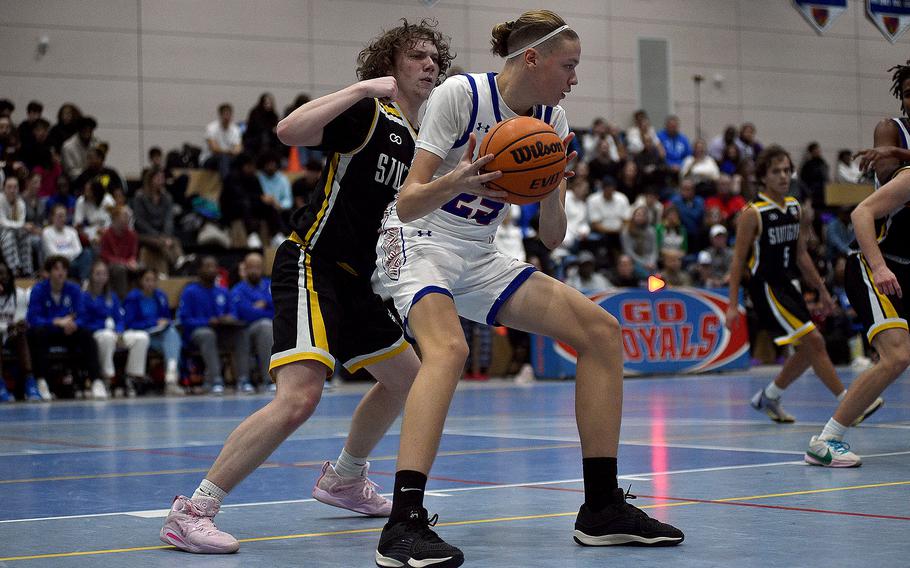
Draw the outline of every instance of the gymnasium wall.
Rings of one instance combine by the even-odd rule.
[[[459,67],[477,71],[499,68],[500,64],[487,50],[491,26],[544,3],[537,0],[444,0],[429,8],[417,0],[0,0],[0,95],[17,103],[16,120],[24,118],[25,104],[32,98],[43,101],[50,116],[62,102],[71,101],[99,119],[98,137],[113,144],[109,161],[128,175],[139,171],[147,148],[157,144],[166,150],[186,141],[201,145],[204,125],[215,118],[217,103],[231,102],[240,121],[264,90],[274,93],[280,110],[300,91],[319,96],[355,81],[352,61],[364,42],[400,17],[436,16],[453,41]],[[892,46],[865,17],[863,1],[850,0],[850,8],[824,36],[818,36],[786,0],[577,0],[559,4],[559,11],[583,38],[583,60],[578,69],[580,83],[565,102],[572,125],[586,126],[594,116],[603,115],[626,127],[638,105],[637,67],[638,37],[668,38],[670,46],[670,98],[687,134],[694,134],[694,73],[702,74],[702,125],[706,138],[718,133],[726,123],[756,122],[761,142],[781,142],[799,156],[808,140],[819,140],[830,162],[838,148],[870,145],[875,121],[897,111],[897,101],[889,96],[890,79],[885,69],[910,56],[910,34]],[[48,53],[39,57],[36,46],[41,35],[50,39]]]

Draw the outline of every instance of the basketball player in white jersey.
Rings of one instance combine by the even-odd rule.
[[[492,52],[507,59],[502,73],[451,77],[431,95],[417,142],[415,158],[397,200],[388,209],[377,251],[378,276],[403,319],[406,333],[418,343],[423,361],[405,407],[391,515],[377,546],[376,562],[380,567],[427,566],[446,568],[462,565],[464,554],[428,528],[436,523],[422,506],[426,482],[437,451],[448,409],[468,353],[458,315],[477,322],[492,323],[560,339],[578,353],[576,411],[582,447],[585,499],[577,518],[574,536],[580,544],[598,546],[617,544],[674,545],[684,540],[681,530],[655,520],[628,503],[616,480],[616,462],[622,406],[622,352],[618,320],[575,290],[497,251],[492,239],[505,212],[505,193],[488,189],[483,184],[499,177],[501,172],[477,173],[493,156],[475,157],[475,150],[492,124],[517,115],[534,115],[551,124],[567,144],[571,137],[563,108],[556,106],[575,84],[581,48],[578,36],[556,13],[537,9],[493,28]],[[566,228],[564,183],[541,202],[539,237],[547,247],[556,248],[563,241]]]
[[[418,110],[447,69],[453,57],[448,48],[448,40],[435,29],[435,22],[424,20],[413,25],[405,21],[374,39],[359,55],[357,72],[360,82],[302,105],[279,123],[277,132],[285,144],[316,147],[328,154],[328,164],[309,203],[293,213],[293,234],[278,248],[273,269],[272,289],[276,311],[270,370],[277,384],[276,398],[241,423],[228,438],[223,449],[191,498],[178,495],[159,534],[162,541],[188,552],[213,554],[237,552],[240,544],[232,535],[215,527],[213,520],[226,496],[311,416],[320,400],[326,376],[331,375],[337,360],[352,372],[365,367],[378,381],[364,396],[353,415],[348,437],[336,464],[325,463],[312,495],[320,501],[370,516],[388,516],[392,505],[367,477],[367,457],[397,417],[420,363],[413,349],[403,340],[401,330],[370,286],[375,264],[375,239],[386,206],[393,200],[413,157]]]
[[[851,216],[856,237],[855,251],[848,257],[844,284],[851,303],[867,330],[867,338],[879,354],[879,360],[854,381],[832,417],[819,435],[811,438],[805,457],[806,463],[828,467],[855,467],[861,465],[861,459],[843,442],[847,429],[868,404],[877,397],[910,366],[910,333],[907,328],[910,317],[910,302],[901,297],[910,290],[910,181],[910,60],[907,65],[899,65],[890,69],[893,73],[892,94],[901,101],[902,116],[880,120],[874,132],[875,148],[860,152],[862,169],[874,169],[877,189],[857,206]]]

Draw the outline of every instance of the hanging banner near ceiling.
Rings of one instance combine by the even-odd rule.
[[[866,9],[867,15],[886,38],[892,43],[896,42],[910,26],[910,0],[866,0]]]
[[[821,34],[828,30],[847,8],[847,0],[794,0],[794,4],[796,8],[816,31],[817,33]]]

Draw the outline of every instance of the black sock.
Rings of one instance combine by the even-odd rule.
[[[617,458],[602,457],[583,458],[583,468],[585,503],[591,511],[596,512],[617,501],[616,491],[618,487],[617,474]]]
[[[408,512],[414,509],[422,507],[425,487],[427,482],[427,476],[421,472],[410,470],[401,470],[396,472],[394,486],[393,503],[389,522],[398,522],[407,519]]]

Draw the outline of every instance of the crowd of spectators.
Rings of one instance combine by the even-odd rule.
[[[265,327],[271,305],[261,260],[245,258],[239,304],[233,293],[215,284],[219,263],[201,243],[242,251],[272,247],[290,232],[290,213],[309,199],[322,171],[324,155],[316,149],[283,147],[274,131],[279,118],[274,97],[264,92],[242,122],[236,122],[232,105],[222,103],[198,141],[166,153],[153,146],[140,179],[128,181],[106,158],[111,147],[97,138],[98,121],[70,103],[60,106],[53,126],[38,101],[28,103],[24,119],[16,125],[14,104],[0,99],[0,253],[0,286],[0,323],[5,355],[17,360],[17,393],[26,398],[48,397],[46,357],[27,353],[29,346],[72,348],[86,358],[83,377],[95,397],[105,397],[118,380],[111,369],[118,346],[127,358],[121,386],[130,394],[147,381],[146,350],[162,353],[166,392],[176,394],[184,390],[187,375],[199,374],[205,389],[221,393],[224,384],[218,350],[231,350],[237,390],[254,392],[250,361],[267,359]],[[537,205],[514,206],[496,239],[499,247],[586,292],[641,285],[649,275],[659,274],[672,286],[723,287],[727,281],[737,214],[758,189],[753,164],[762,147],[754,124],[731,125],[710,140],[690,139],[678,117],[669,115],[659,131],[641,109],[626,130],[601,117],[582,130],[574,143],[579,155],[566,199],[568,226],[564,244],[551,253],[536,239]],[[833,170],[824,160],[818,143],[812,142],[797,166],[791,190],[813,217],[810,251],[836,291],[838,270],[852,238],[846,212],[824,206],[824,187],[831,181],[859,183],[863,177],[845,148]],[[172,313],[157,288],[157,279],[178,273],[198,275],[199,283],[186,288],[193,300]],[[9,283],[15,278],[40,279],[30,293],[52,289],[46,315],[36,320],[19,308],[29,293]],[[188,175],[195,167],[212,172],[221,184],[217,200],[187,193]],[[200,351],[204,372],[183,364],[181,345]],[[310,99],[302,94],[283,112],[288,113]],[[267,383],[267,372],[259,369],[260,380]],[[484,374],[475,360],[472,373]]]
[[[655,129],[645,111],[638,110],[626,131],[602,117],[580,132],[574,147],[579,155],[566,195],[567,235],[561,247],[549,253],[535,240],[538,205],[513,206],[514,224],[522,230],[524,253],[548,272],[587,294],[622,287],[642,287],[650,275],[659,275],[671,286],[725,287],[728,281],[738,213],[761,190],[755,175],[755,160],[763,147],[754,124],[731,125],[709,141],[688,138],[677,116],[668,116],[661,130]],[[808,249],[832,291],[843,290],[842,269],[853,236],[849,226],[849,208],[827,207],[824,188],[830,183],[871,183],[858,168],[849,149],[840,150],[834,169],[825,161],[818,142],[808,143],[802,156],[795,156],[791,193],[800,200],[809,219]],[[844,328],[828,337],[857,335],[852,311],[842,293],[839,309],[824,322],[816,322],[824,329],[840,326]],[[845,351],[843,343],[836,348]]]

